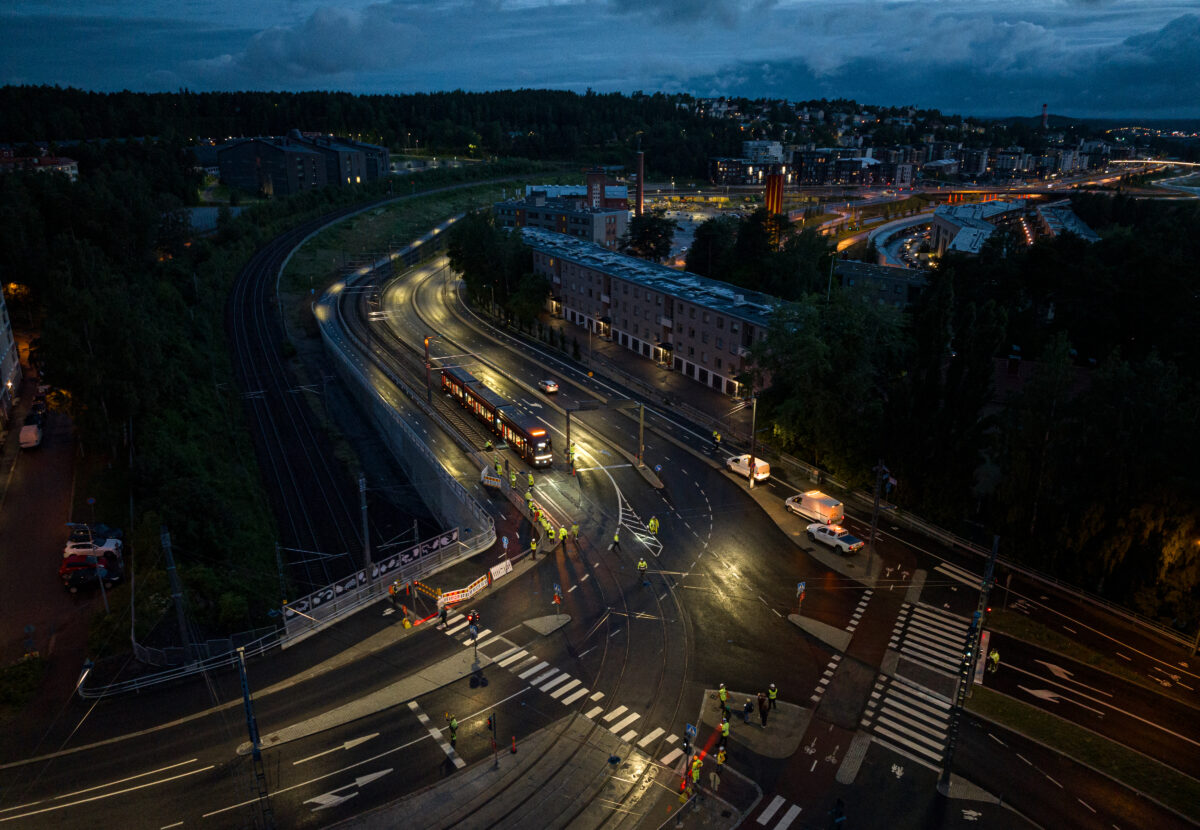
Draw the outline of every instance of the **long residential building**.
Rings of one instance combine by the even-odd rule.
[[[682,272],[619,253],[567,235],[526,227],[523,231],[524,242],[533,250],[534,270],[551,281],[550,310],[566,320],[705,385],[729,395],[742,395],[747,391],[736,377],[751,367],[750,346],[765,338],[771,315],[779,299],[688,272]]]

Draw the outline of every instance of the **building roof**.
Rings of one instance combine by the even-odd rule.
[[[926,286],[928,272],[922,269],[883,265],[853,260],[844,260],[838,259],[835,265],[835,271],[838,275],[861,279],[868,278],[894,280],[900,280],[915,286]]]
[[[526,185],[526,196],[535,191],[545,192],[548,198],[579,197],[587,196],[587,185]],[[613,199],[622,198],[628,198],[628,186],[606,184],[604,190],[604,197]]]
[[[979,254],[984,243],[995,229],[992,225],[991,226],[964,228],[959,231],[947,247],[947,250],[973,254]]]
[[[265,144],[271,147],[294,153],[300,153],[319,156],[320,153],[297,141],[284,138],[272,137],[256,137],[252,138],[239,138],[217,147],[218,156],[225,151],[253,142]]]
[[[1071,209],[1069,199],[1038,207],[1038,212],[1052,235],[1057,236],[1064,232],[1070,232],[1089,242],[1099,241],[1100,236],[1078,217]]]
[[[601,246],[569,236],[532,228],[522,228],[523,238],[526,244],[535,250],[583,265],[705,307],[726,313],[761,326],[766,326],[774,309],[781,302],[778,298],[692,273],[673,269],[609,250]]]

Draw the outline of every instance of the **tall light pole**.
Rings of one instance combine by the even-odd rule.
[[[749,485],[750,489],[754,489],[755,480],[754,476],[755,468],[756,426],[756,419],[757,399],[756,395],[752,397],[752,424],[750,440],[749,475]]]
[[[430,376],[430,368],[431,366],[429,352],[429,346],[430,340],[439,336],[437,334],[429,335],[424,338],[425,366],[425,375],[427,390],[427,402],[431,402],[432,398]]]

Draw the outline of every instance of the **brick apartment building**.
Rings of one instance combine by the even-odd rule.
[[[729,395],[742,395],[747,391],[735,378],[750,367],[749,347],[764,338],[777,299],[695,274],[679,271],[614,252],[574,237],[528,227],[523,230],[524,241],[533,251],[534,271],[547,277],[551,284],[550,311],[576,325],[714,389]]]

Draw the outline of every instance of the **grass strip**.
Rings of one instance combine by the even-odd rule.
[[[1121,783],[1185,815],[1194,815],[1195,806],[1200,803],[1200,782],[1143,755],[1051,714],[984,687],[975,686],[967,704],[969,710],[1048,746],[1068,757],[1091,767]]]

